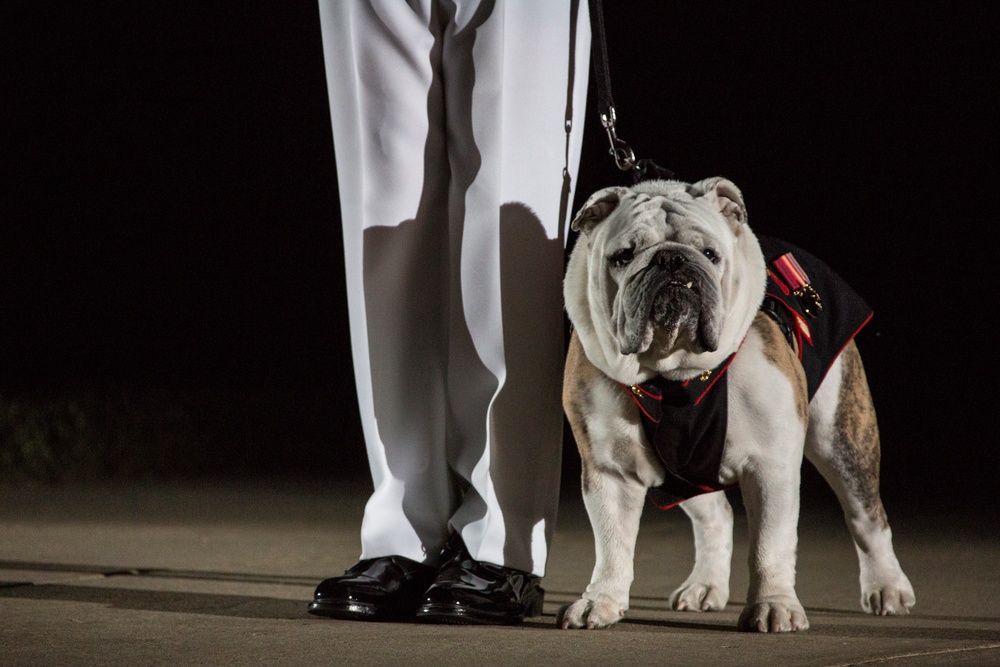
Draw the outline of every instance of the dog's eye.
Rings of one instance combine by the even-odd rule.
[[[704,248],[701,253],[714,264],[718,263],[722,259],[713,248]]]
[[[634,258],[634,251],[631,247],[628,247],[617,250],[608,257],[608,262],[611,267],[620,269],[628,265]]]

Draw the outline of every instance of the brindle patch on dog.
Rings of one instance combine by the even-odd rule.
[[[796,413],[805,431],[808,423],[808,390],[805,374],[795,352],[788,344],[777,323],[770,316],[758,312],[753,322],[752,326],[762,340],[763,353],[768,362],[779,368],[792,384],[795,403]]]
[[[590,402],[590,387],[604,375],[587,359],[575,331],[572,335],[566,359],[562,398],[564,411],[571,426],[581,459],[581,479],[583,492],[587,493],[591,485],[590,478],[594,473],[595,463],[585,416],[594,410]]]
[[[875,411],[861,357],[856,345],[852,340],[841,354],[842,373],[838,409],[835,418],[835,433],[832,444],[833,454],[831,462],[840,469],[841,477],[852,485],[854,496],[862,500],[866,511],[882,527],[888,527],[888,521],[879,495],[880,439]]]

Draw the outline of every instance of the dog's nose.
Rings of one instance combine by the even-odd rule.
[[[655,261],[659,267],[673,271],[677,271],[682,268],[688,259],[681,253],[673,250],[665,249],[659,251],[656,256]]]

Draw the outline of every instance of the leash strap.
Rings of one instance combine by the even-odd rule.
[[[610,146],[609,153],[620,171],[633,171],[633,180],[637,183],[643,180],[662,178],[671,178],[674,174],[649,159],[638,159],[630,145],[617,136],[616,129],[617,117],[612,94],[609,62],[602,0],[589,0],[593,33],[592,46],[592,63],[596,82],[598,98],[598,111],[601,124],[607,134]]]

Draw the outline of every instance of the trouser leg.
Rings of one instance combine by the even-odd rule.
[[[561,288],[566,214],[572,200],[582,135],[589,56],[589,24],[584,1],[574,16],[571,1],[527,2],[497,0],[488,18],[471,33],[459,23],[444,39],[445,90],[469,90],[467,98],[448,97],[447,106],[449,155],[453,166],[451,205],[454,243],[460,243],[459,280],[461,327],[470,338],[476,358],[455,358],[464,351],[453,343],[448,395],[462,437],[451,459],[461,478],[471,483],[452,522],[476,559],[543,574],[558,505],[563,417],[559,398],[564,344]],[[485,413],[467,397],[480,400],[486,384],[491,392]],[[466,371],[477,363],[489,370],[489,377]],[[472,63],[470,73],[451,64]],[[493,381],[475,384],[477,377]]]
[[[408,7],[406,3],[321,0],[320,10],[341,204],[351,340],[360,413],[374,488],[365,510],[361,533],[363,558],[397,554],[419,561],[435,557],[447,536],[447,522],[454,508],[454,491],[445,456],[445,385],[447,329],[448,240],[447,211],[448,176],[441,83],[435,74],[440,48],[428,7]]]

